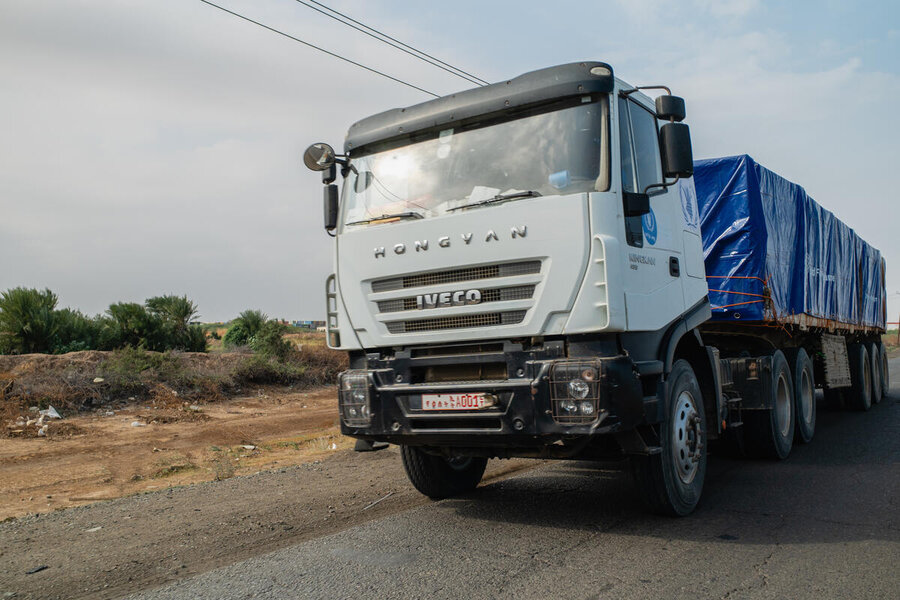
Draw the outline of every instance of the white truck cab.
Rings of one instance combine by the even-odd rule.
[[[543,69],[509,80],[369,117],[350,126],[342,156],[323,143],[310,146],[304,158],[308,167],[324,172],[326,230],[335,237],[334,272],[328,282],[328,345],[350,353],[350,369],[340,376],[341,432],[356,438],[400,444],[409,477],[419,490],[432,497],[452,495],[477,485],[489,457],[587,458],[632,454],[656,509],[673,514],[690,513],[699,497],[705,466],[706,415],[719,422],[718,398],[702,398],[699,381],[713,372],[716,359],[689,333],[710,316],[688,131],[682,99],[664,93],[655,102],[637,88],[615,78],[608,63],[584,62]],[[685,373],[685,335],[698,364]],[[339,200],[336,180],[338,167],[344,180]]]

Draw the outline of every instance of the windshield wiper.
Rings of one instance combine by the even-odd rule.
[[[514,192],[506,194],[499,194],[485,200],[480,201],[447,209],[447,212],[491,204],[505,201],[515,199],[533,197],[539,197],[543,195],[538,192],[529,190],[527,191]]]
[[[372,222],[390,219],[402,219],[406,218],[413,219],[422,219],[425,217],[420,213],[412,211],[406,211],[408,212],[403,212],[391,214],[383,214],[379,216],[352,222],[346,223],[346,225],[358,225],[372,223]]]

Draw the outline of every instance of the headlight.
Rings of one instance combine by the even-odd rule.
[[[556,422],[564,424],[584,424],[594,422],[598,415],[601,366],[599,361],[560,361],[553,364],[550,371],[550,384],[552,415]]]
[[[569,381],[568,386],[568,393],[572,398],[579,399],[586,399],[590,394],[590,387],[588,383],[580,379]]]
[[[370,424],[371,414],[369,391],[369,382],[367,372],[363,370],[344,371],[339,377],[339,406],[342,419],[346,425],[353,427],[364,427]]]

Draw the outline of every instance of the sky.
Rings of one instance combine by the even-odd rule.
[[[0,5],[0,290],[21,286],[53,289],[64,305],[95,315],[115,301],[140,301],[159,294],[186,294],[199,305],[202,321],[229,320],[246,308],[259,308],[274,318],[324,319],[324,281],[331,268],[332,239],[322,231],[321,180],[302,166],[302,151],[312,142],[327,141],[340,150],[348,125],[370,114],[427,100],[429,96],[323,54],[195,0],[4,0]],[[900,3],[893,1],[765,2],[761,0],[477,1],[328,0],[323,3],[488,81],[499,81],[539,68],[585,59],[609,62],[619,77],[633,84],[666,84],[686,100],[695,158],[745,154],[797,183],[883,253],[888,265],[889,321],[900,315],[900,199],[897,192],[900,82]],[[216,0],[225,7],[444,96],[472,85],[352,30],[292,0]]]

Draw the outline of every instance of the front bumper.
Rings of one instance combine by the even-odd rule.
[[[601,365],[598,387],[598,410],[592,423],[564,424],[554,417],[551,389],[551,369],[555,362],[580,360],[564,356],[563,347],[527,351],[508,343],[500,354],[417,358],[403,352],[386,359],[376,355],[368,355],[365,365],[371,418],[366,426],[350,426],[342,418],[341,429],[344,435],[363,439],[408,445],[468,448],[540,448],[564,442],[627,430],[648,421],[646,414],[655,415],[655,400],[646,406],[640,377],[631,359],[624,355],[591,358]],[[430,364],[472,361],[500,361],[506,362],[507,378],[490,380],[406,383],[415,379],[415,371]],[[491,393],[497,400],[490,408],[467,411],[426,411],[421,408],[421,394],[460,393]]]

